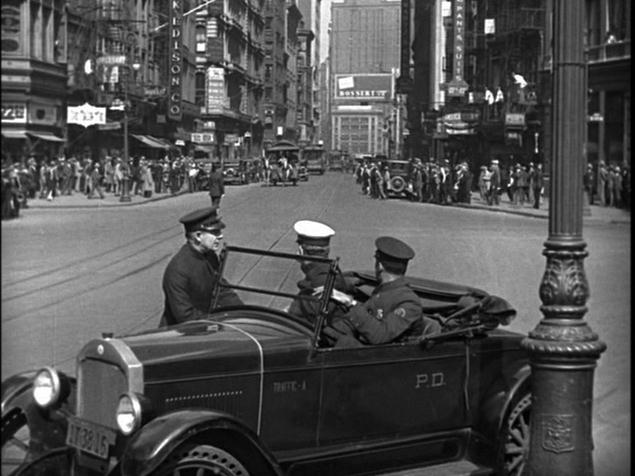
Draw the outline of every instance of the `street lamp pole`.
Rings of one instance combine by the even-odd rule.
[[[129,192],[129,146],[128,127],[129,123],[128,108],[129,101],[128,92],[128,76],[123,83],[124,96],[123,115],[123,144],[124,152],[123,150],[124,172],[122,182],[122,188],[120,202],[129,202],[132,200]],[[127,68],[130,74],[131,70],[136,71],[140,65],[136,63],[132,65],[121,65]]]
[[[592,475],[592,423],[593,376],[597,361],[606,346],[583,320],[589,295],[589,289],[582,261],[588,254],[582,236],[583,206],[582,179],[584,171],[583,141],[586,118],[585,110],[584,11],[578,0],[559,0],[553,2],[553,22],[554,26],[552,92],[552,149],[549,221],[549,235],[543,253],[547,258],[546,268],[539,290],[544,318],[521,344],[529,353],[531,365],[532,402],[531,429],[528,458],[523,475]]]

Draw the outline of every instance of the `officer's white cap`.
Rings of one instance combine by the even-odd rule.
[[[330,239],[335,233],[333,229],[327,225],[322,223],[310,220],[300,220],[295,223],[293,227],[298,236],[298,243],[303,244],[309,244],[319,246],[328,246]]]

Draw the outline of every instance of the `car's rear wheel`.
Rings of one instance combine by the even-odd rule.
[[[248,476],[250,474],[242,463],[234,456],[230,453],[218,447],[207,445],[189,444],[191,445],[185,445],[176,451],[161,469],[155,473],[155,476],[237,476]]]
[[[531,400],[531,393],[523,392],[514,398],[507,415],[504,424],[501,442],[501,455],[503,467],[503,474],[507,476],[518,476],[522,474],[527,460],[529,450],[530,426]]]

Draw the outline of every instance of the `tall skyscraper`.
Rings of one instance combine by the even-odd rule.
[[[374,155],[381,154],[391,156],[393,131],[396,121],[393,112],[394,83],[400,58],[400,0],[333,0],[331,7],[331,30],[329,50],[331,91],[331,149],[343,150],[354,156]]]

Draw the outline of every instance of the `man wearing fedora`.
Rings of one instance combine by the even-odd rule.
[[[224,247],[222,230],[226,227],[214,207],[206,207],[185,215],[179,221],[184,225],[186,242],[168,264],[163,277],[163,289],[165,297],[165,305],[160,327],[173,325],[187,321],[206,318],[213,309],[213,290],[219,278],[220,254]],[[216,307],[242,304],[241,300],[233,290],[222,287]]]

